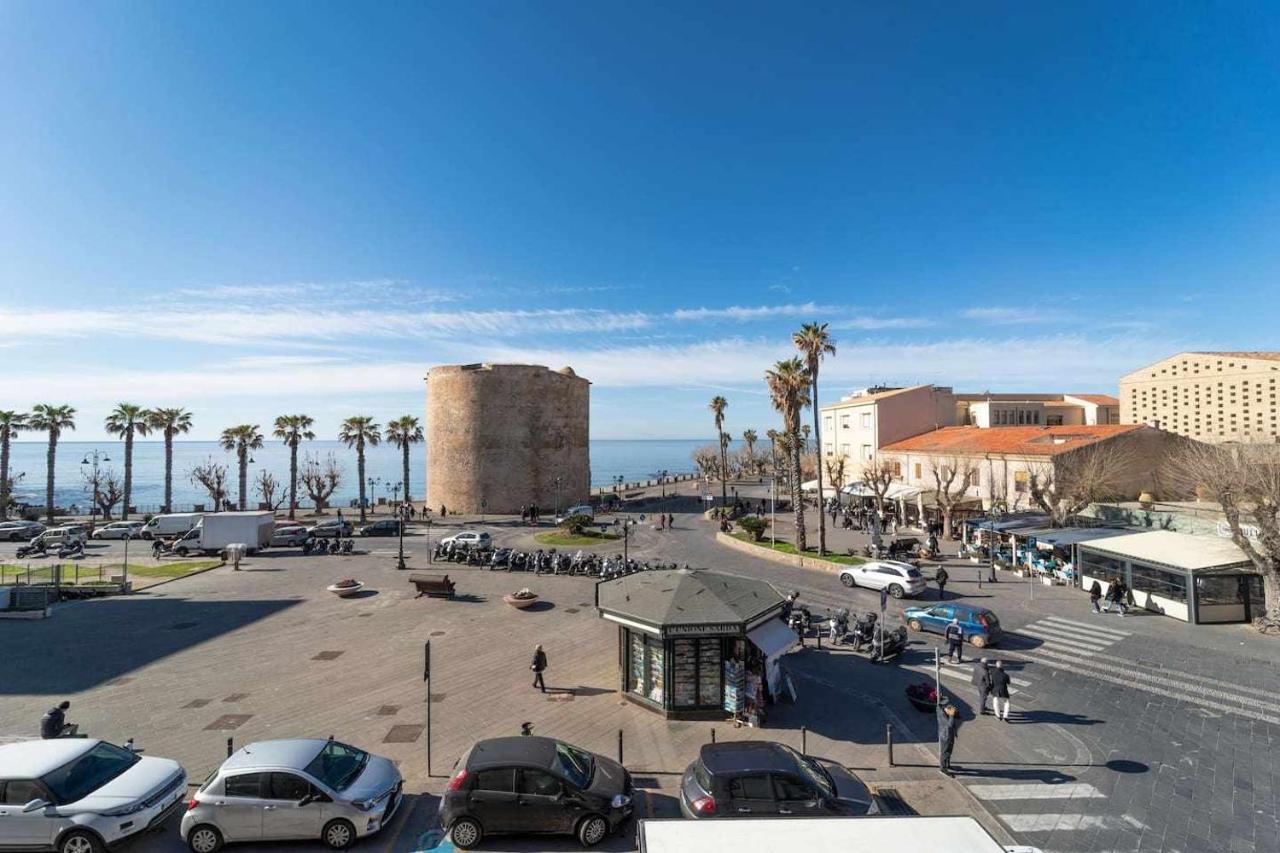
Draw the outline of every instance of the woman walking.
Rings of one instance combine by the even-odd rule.
[[[1089,590],[1089,596],[1093,613],[1097,614],[1101,612],[1100,601],[1102,593],[1100,582],[1095,578]]]
[[[939,591],[939,600],[945,600],[945,587],[949,579],[949,576],[944,566],[939,566],[935,574],[935,578]]]

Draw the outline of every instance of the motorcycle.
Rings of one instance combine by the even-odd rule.
[[[64,543],[60,546],[57,552],[57,557],[60,559],[82,557],[85,555],[84,544],[78,541]]]
[[[829,624],[829,641],[832,646],[842,644],[849,628],[849,612],[845,609],[839,609],[830,617]]]
[[[871,647],[870,661],[875,662],[881,662],[898,656],[907,646],[907,632],[905,627],[900,626],[894,630],[883,632],[883,640],[879,631],[874,634]]]
[[[48,550],[48,546],[42,541],[30,542],[19,547],[16,552],[16,558],[22,558],[29,556],[47,556]]]
[[[807,606],[803,605],[793,607],[787,621],[788,627],[796,633],[798,637],[803,639],[807,634],[810,626],[811,618],[811,614]]]
[[[877,618],[877,614],[873,612],[867,612],[855,622],[849,635],[852,640],[855,651],[861,651],[863,647],[871,644],[874,635]]]
[[[346,539],[342,541],[340,550],[343,555],[348,555],[353,553],[354,543],[353,539]]]

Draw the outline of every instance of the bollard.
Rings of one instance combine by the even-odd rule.
[[[822,634],[821,625],[819,625],[816,633],[817,635],[817,649],[821,651],[822,645]]]
[[[617,736],[617,760],[619,764],[623,764],[623,730],[619,728]]]
[[[716,743],[716,735],[715,730],[713,727],[711,730],[711,743],[714,744]]]
[[[227,757],[230,758],[234,752],[233,741],[233,737],[228,737],[226,743],[227,753]]]
[[[886,724],[886,742],[888,757],[888,766],[892,767],[895,766],[893,754],[893,735],[892,724]]]
[[[801,732],[801,740],[802,742],[801,755],[807,755],[807,727],[802,725]]]

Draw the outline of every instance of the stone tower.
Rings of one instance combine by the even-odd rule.
[[[426,410],[427,505],[436,512],[443,504],[450,512],[516,514],[522,506],[536,505],[546,514],[587,500],[590,488],[589,439],[589,382],[566,367],[557,372],[540,365],[484,364],[434,366],[428,372]]]

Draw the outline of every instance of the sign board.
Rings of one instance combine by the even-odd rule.
[[[1257,542],[1259,538],[1259,529],[1256,525],[1242,524],[1240,526],[1242,534],[1248,539],[1252,541]],[[1232,535],[1230,524],[1225,520],[1221,520],[1217,522],[1217,535],[1223,538],[1231,539]]]
[[[676,625],[663,626],[663,635],[672,637],[683,636],[717,636],[730,635],[734,636],[742,634],[742,625],[734,623],[708,623],[704,624]]]

